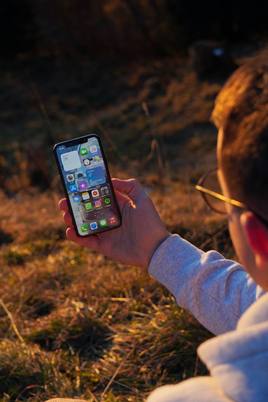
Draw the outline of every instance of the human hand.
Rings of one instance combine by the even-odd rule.
[[[122,224],[119,228],[86,237],[80,237],[76,234],[66,199],[60,200],[59,207],[64,213],[64,221],[68,227],[66,231],[66,238],[80,245],[101,253],[119,262],[143,267],[147,267],[154,252],[160,243],[168,237],[169,233],[160,218],[156,210],[152,201],[138,181],[134,179],[123,180],[115,178],[112,180],[120,210],[122,215]]]

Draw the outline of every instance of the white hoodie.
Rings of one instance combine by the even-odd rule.
[[[198,349],[198,354],[210,371],[211,376],[191,378],[176,385],[168,385],[155,390],[148,398],[148,402],[225,402],[229,401],[244,402],[268,402],[268,296],[245,272],[240,264],[226,259],[216,251],[203,252],[177,235],[171,235],[156,249],[149,266],[149,273],[170,290],[176,298],[178,304],[190,310],[200,322],[213,332],[220,335],[203,343]]]

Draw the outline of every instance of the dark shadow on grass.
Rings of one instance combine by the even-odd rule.
[[[12,235],[6,232],[1,229],[0,230],[0,246],[5,244],[9,244],[13,242],[14,239],[13,239]]]
[[[70,350],[70,349],[86,360],[95,360],[101,357],[106,350],[111,346],[112,342],[113,332],[104,324],[97,320],[84,316],[75,320],[74,322],[68,323],[67,320],[60,319],[51,321],[49,327],[34,332],[27,337],[32,342],[37,344],[44,350],[49,351],[53,351],[61,349],[66,350]]]
[[[32,296],[27,300],[26,301],[24,305],[25,311],[27,308],[27,316],[30,318],[35,319],[49,315],[54,309],[55,307],[55,303],[51,300],[49,300],[41,296],[40,297],[36,296]]]
[[[44,353],[40,352],[39,348],[29,348],[29,345],[22,345],[20,341],[14,340],[13,341],[5,339],[0,341],[0,359],[1,363],[0,368],[0,396],[1,394],[0,400],[14,402],[34,400],[41,400],[38,398],[34,399],[34,395],[40,392],[43,392],[46,387],[56,383],[58,388],[57,379],[55,376],[55,361],[51,361]],[[3,399],[5,394],[8,399]]]
[[[3,367],[0,370],[0,378],[5,380],[0,382],[0,394],[2,395],[8,391],[10,399],[7,401],[14,402],[18,401],[17,396],[23,393],[23,399],[18,399],[27,401],[32,394],[32,389],[31,385],[40,383],[41,372],[29,374],[28,372],[24,373],[22,369],[14,368],[13,371],[7,368]]]
[[[55,240],[55,241],[59,240],[63,240],[66,238],[65,233],[65,227],[63,226],[55,227],[50,225],[41,229],[38,229],[32,232],[29,237],[28,240]]]

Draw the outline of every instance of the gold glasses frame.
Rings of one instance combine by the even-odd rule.
[[[220,211],[213,207],[207,200],[205,195],[208,195],[228,204],[233,206],[244,210],[248,210],[254,213],[261,221],[261,222],[265,224],[265,226],[268,226],[268,221],[257,213],[252,209],[250,208],[245,204],[238,200],[226,197],[222,194],[208,188],[203,185],[207,178],[212,174],[218,171],[218,168],[214,168],[203,175],[195,186],[195,189],[199,191],[201,194],[206,204],[212,210],[216,212],[225,215],[229,214],[227,212]]]
[[[227,197],[222,194],[210,189],[209,189],[203,185],[207,178],[212,174],[218,171],[218,168],[215,168],[209,171],[200,178],[198,182],[195,186],[195,189],[199,191],[201,194],[205,202],[209,207],[211,209],[218,213],[225,214],[228,212],[221,212],[213,207],[207,200],[205,196],[204,195],[206,194],[219,200],[223,202],[225,202],[233,206],[243,209],[247,209],[246,205],[243,203],[237,200],[230,198]]]

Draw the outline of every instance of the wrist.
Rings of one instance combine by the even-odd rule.
[[[146,264],[146,268],[148,268],[150,264],[150,262],[153,256],[156,251],[160,246],[161,244],[165,242],[165,240],[171,236],[172,234],[166,230],[162,235],[163,236],[159,236],[159,238],[154,242],[153,246],[152,246],[148,256],[148,259]]]

